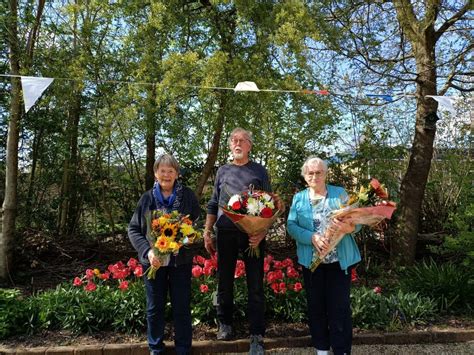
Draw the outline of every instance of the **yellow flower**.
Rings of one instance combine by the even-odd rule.
[[[177,253],[179,251],[180,245],[176,242],[173,241],[169,243],[169,247],[172,251],[173,253]]]
[[[162,235],[163,235],[169,238],[173,238],[176,236],[178,229],[178,225],[176,224],[167,223],[163,226],[162,231]]]
[[[96,268],[96,269],[93,270],[93,273],[98,276],[100,275],[100,270]]]
[[[194,229],[191,225],[187,224],[182,224],[180,230],[183,236],[188,236],[194,233],[195,232]]]
[[[159,225],[162,227],[167,223],[168,219],[168,218],[164,216],[160,216],[158,219]]]
[[[167,238],[166,237],[162,235],[157,240],[155,244],[155,247],[161,252],[166,252],[168,247],[169,242]]]

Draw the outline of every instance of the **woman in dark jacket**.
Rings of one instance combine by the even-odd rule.
[[[192,190],[177,181],[179,173],[179,164],[172,155],[164,154],[157,159],[154,165],[154,173],[156,180],[153,188],[142,195],[128,228],[128,235],[132,244],[137,251],[139,259],[145,269],[151,266],[158,267],[155,278],[150,280],[144,275],[147,303],[147,337],[151,355],[164,353],[164,346],[163,342],[165,323],[164,317],[167,294],[169,289],[172,308],[175,334],[175,349],[178,354],[189,354],[191,350],[192,338],[192,327],[190,306],[192,255],[190,249],[182,248],[176,256],[172,255],[167,266],[160,265],[160,260],[155,256],[147,239],[147,224],[145,216],[149,211],[160,209],[167,212],[176,211],[184,215],[188,215],[194,221],[199,217],[200,207],[197,199]]]

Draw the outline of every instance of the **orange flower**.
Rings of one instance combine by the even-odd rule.
[[[154,219],[152,222],[152,229],[156,231],[157,229],[158,231],[160,227],[160,223],[159,219]]]

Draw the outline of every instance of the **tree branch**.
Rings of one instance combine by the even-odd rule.
[[[448,29],[452,26],[469,10],[472,5],[471,1],[469,0],[468,0],[462,8],[455,14],[449,19],[444,22],[441,26],[435,33],[435,40],[438,41],[438,40],[443,34]]]

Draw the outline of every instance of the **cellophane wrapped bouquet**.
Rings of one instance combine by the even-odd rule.
[[[249,234],[256,234],[267,231],[283,211],[276,207],[275,195],[269,192],[254,190],[251,186],[248,191],[232,195],[229,200],[226,206],[223,206],[223,212],[242,232]],[[249,248],[249,255],[259,257],[261,252],[257,245]]]
[[[361,187],[358,193],[351,195],[347,204],[347,206],[343,206],[339,209],[331,211],[329,217],[329,221],[324,229],[324,236],[329,242],[329,248],[323,253],[314,252],[310,270],[314,271],[322,261],[337,245],[341,241],[345,234],[332,234],[329,227],[334,219],[350,221],[353,224],[367,225],[371,227],[377,226],[385,219],[390,219],[396,208],[396,204],[388,199],[388,194],[387,190],[377,179],[372,178],[367,187]]]
[[[183,215],[176,211],[170,213],[160,210],[154,210],[146,215],[148,228],[147,229],[147,238],[156,257],[160,259],[160,266],[156,267],[151,266],[146,272],[148,279],[154,279],[157,271],[159,267],[168,265],[171,255],[177,255],[182,247],[188,246],[196,242],[202,237],[202,233],[194,228],[191,220],[188,215]]]

